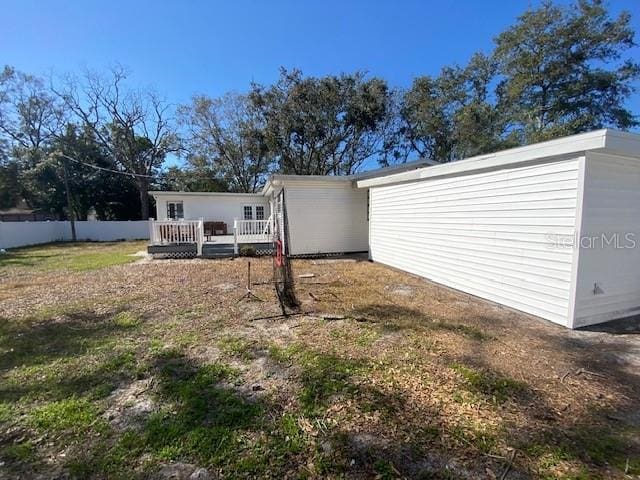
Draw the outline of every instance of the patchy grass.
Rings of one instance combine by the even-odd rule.
[[[238,357],[245,360],[252,358],[252,351],[254,343],[238,336],[229,335],[219,339],[218,344],[219,348],[227,355]]]
[[[11,405],[8,403],[0,403],[0,423],[5,423],[10,421],[12,417],[13,410]]]
[[[281,319],[273,291],[270,259],[252,259],[253,289],[264,302],[238,302],[246,277],[244,260],[152,262],[130,267],[109,268],[113,254],[145,248],[132,242],[113,244],[61,244],[25,250],[24,255],[0,259],[0,318],[0,458],[8,477],[151,478],[176,464],[204,468],[216,478],[499,478],[514,447],[518,452],[511,467],[514,478],[623,478],[640,473],[638,416],[640,392],[636,375],[600,353],[619,339],[605,334],[568,332],[374,264],[296,261],[296,271],[314,273],[314,281],[298,280],[296,288],[306,314]],[[412,295],[397,295],[385,285],[406,285]],[[626,343],[618,342],[607,353],[631,352]],[[593,374],[561,376],[581,368]]]
[[[479,393],[487,397],[494,402],[502,403],[524,392],[525,387],[522,383],[515,380],[469,367],[458,363],[451,364],[451,369],[458,373],[464,379],[466,387],[474,393]]]
[[[300,351],[300,346],[293,344],[283,347],[273,344],[268,347],[268,354],[274,361],[279,362],[283,364],[288,364],[292,362],[296,354]]]
[[[32,459],[34,456],[35,450],[33,444],[28,441],[6,446],[4,453],[5,457],[11,461],[20,462],[25,462]]]
[[[453,332],[467,337],[475,340],[482,341],[490,340],[493,338],[487,334],[477,327],[464,324],[454,324],[442,321],[438,321],[433,323],[434,328]]]
[[[233,370],[220,363],[213,364],[194,369],[182,359],[171,359],[161,366],[160,373],[161,385],[160,394],[173,403],[174,407],[163,409],[151,417],[146,427],[144,439],[145,445],[159,457],[165,460],[174,460],[189,456],[197,459],[202,463],[210,464],[231,462],[237,453],[236,449],[238,432],[249,428],[260,413],[260,406],[248,402],[231,390],[220,386],[218,383],[234,374]]]
[[[582,427],[570,432],[565,436],[554,436],[546,435],[543,442],[523,445],[521,449],[536,460],[539,475],[545,479],[558,478],[568,479],[591,478],[597,475],[597,470],[589,465],[596,465],[602,467],[612,465],[621,471],[625,471],[629,475],[640,475],[640,458],[628,455],[633,446],[633,436],[637,434],[637,430],[624,428],[617,431],[613,431],[607,428],[593,426]]]
[[[120,242],[102,243],[80,242],[78,243],[58,243],[13,249],[9,250],[7,254],[0,256],[0,269],[11,267],[35,269],[42,271],[55,271],[59,270],[82,271],[95,270],[121,264],[129,263],[137,259],[131,255],[146,248],[146,242]]]
[[[300,379],[302,383],[302,388],[299,395],[299,399],[304,413],[311,416],[323,414],[325,409],[335,395],[350,395],[358,390],[352,379],[365,370],[364,362],[341,358],[335,355],[320,353],[304,349],[298,356],[298,360],[302,368]]]
[[[44,432],[63,433],[61,432],[78,434],[85,431],[97,421],[97,412],[95,406],[89,400],[79,398],[71,397],[64,400],[49,403],[34,410],[31,415],[31,421],[35,427]]]
[[[140,321],[139,317],[135,314],[131,312],[127,311],[122,311],[115,315],[113,321],[116,326],[123,328],[131,328],[135,327],[139,325]]]

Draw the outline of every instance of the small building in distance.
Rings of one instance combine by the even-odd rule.
[[[54,221],[59,220],[59,215],[43,211],[39,209],[30,209],[23,200],[18,206],[7,209],[0,210],[0,222],[15,222],[38,221]]]

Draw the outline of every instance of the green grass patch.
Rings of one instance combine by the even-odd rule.
[[[370,347],[380,336],[379,332],[375,330],[371,329],[364,329],[358,333],[355,340],[358,345],[362,347]]]
[[[615,430],[587,428],[583,428],[569,433],[571,442],[562,447],[577,457],[584,455],[589,460],[597,465],[613,465],[621,470],[625,470],[628,460],[628,475],[640,475],[640,455],[636,452],[630,455],[632,439],[640,437],[640,428],[622,428]]]
[[[37,408],[30,414],[31,422],[34,426],[42,431],[60,433],[60,432],[81,433],[86,431],[98,420],[98,412],[96,406],[87,399],[72,397],[68,399],[54,402]]]
[[[17,443],[18,444],[9,445],[4,448],[3,456],[11,461],[23,462],[28,461],[34,458],[35,454],[35,449],[32,443],[28,441]]]
[[[267,457],[260,456],[260,462],[254,461],[260,455],[255,442],[248,433],[262,429],[266,421],[263,415],[264,405],[246,400],[222,382],[237,378],[237,371],[222,363],[218,363],[196,366],[178,352],[164,352],[156,361],[157,377],[156,399],[162,408],[151,416],[139,430],[129,430],[116,437],[104,438],[85,453],[69,460],[67,467],[73,476],[81,478],[94,477],[120,478],[145,477],[151,476],[160,463],[175,461],[191,463],[206,467],[223,468],[226,474],[233,476],[239,472],[252,471],[260,467],[262,475],[272,465]]]
[[[567,480],[593,478],[586,464],[594,464],[598,466],[610,465],[621,471],[626,471],[631,476],[640,475],[640,457],[633,445],[633,439],[640,437],[640,429],[631,427],[615,429],[600,427],[578,427],[558,435],[547,434],[539,441],[521,447],[530,457],[534,458],[542,478],[548,479],[559,478]],[[559,471],[570,470],[570,472],[559,475]]]
[[[248,340],[238,336],[226,336],[218,341],[218,346],[222,352],[228,355],[237,357],[246,360],[253,358],[253,352],[254,342]]]
[[[489,454],[498,453],[499,437],[496,432],[489,430],[484,427],[480,427],[470,422],[467,424],[455,426],[450,432],[453,437],[461,440],[464,444],[471,445],[482,453]]]
[[[353,383],[353,377],[365,372],[369,367],[365,362],[342,358],[336,355],[317,352],[297,344],[293,344],[286,347],[271,345],[268,350],[270,357],[279,363],[289,365],[296,362],[301,368],[300,379],[303,385],[298,397],[304,414],[310,416],[321,415],[332,397],[339,394],[355,394],[359,388]]]
[[[121,264],[129,263],[137,259],[131,255],[146,247],[146,242],[111,242],[105,243],[80,242],[76,243],[56,243],[8,250],[7,254],[0,256],[0,269],[10,267],[32,269],[43,271],[55,271],[60,270],[83,271],[93,270]]]
[[[280,419],[279,424],[279,439],[282,444],[280,449],[292,453],[298,453],[302,451],[306,442],[306,437],[303,430],[299,426],[298,418],[292,414],[288,413],[283,415]]]
[[[356,328],[352,327],[348,325],[344,327],[339,327],[330,331],[330,336],[334,339],[350,343],[352,342],[361,347],[370,347],[380,336],[380,327],[375,328],[364,324],[359,324]]]
[[[115,315],[113,319],[113,323],[117,326],[123,328],[132,328],[137,327],[140,323],[140,319],[135,313],[128,311],[122,311]]]
[[[130,372],[134,372],[138,369],[137,362],[137,358],[135,353],[131,351],[125,351],[114,354],[108,357],[97,370],[103,373],[114,375],[115,374]]]
[[[450,367],[459,374],[464,379],[465,385],[472,393],[478,393],[490,398],[495,403],[502,403],[515,396],[522,393],[525,389],[525,385],[521,382],[494,374],[471,368],[458,363],[453,363]]]
[[[319,353],[307,350],[301,353],[297,359],[302,367],[301,380],[303,386],[299,396],[299,400],[304,413],[311,416],[322,414],[333,396],[339,394],[353,395],[358,391],[357,386],[352,382],[353,377],[361,373],[365,370],[364,362],[341,358],[335,355]]]
[[[66,466],[72,478],[90,478],[96,476],[117,479],[128,479],[140,476],[140,472],[135,476],[133,471],[138,469],[138,458],[144,453],[145,447],[143,434],[130,430],[125,432],[112,443],[108,440],[103,440],[82,455],[70,458]],[[149,458],[150,463],[154,462]]]
[[[463,324],[455,324],[441,321],[437,321],[433,323],[434,328],[441,330],[449,331],[475,340],[482,341],[491,340],[493,337],[485,333],[480,329],[474,326],[467,325]]]
[[[12,419],[13,415],[13,408],[11,404],[2,402],[4,403],[0,403],[0,423],[6,423],[10,421]]]
[[[398,478],[397,470],[393,467],[392,463],[381,459],[379,459],[374,462],[373,468],[376,473],[376,478],[383,480],[388,480]]]
[[[297,353],[301,351],[300,347],[294,344],[284,347],[277,345],[273,344],[269,346],[268,351],[270,358],[279,363],[284,364],[290,364],[295,357]]]
[[[157,456],[165,460],[173,460],[187,456],[194,458],[205,464],[224,463],[231,461],[237,444],[238,432],[253,427],[261,409],[260,405],[248,402],[227,388],[220,386],[222,380],[231,378],[237,374],[232,368],[220,363],[211,364],[194,369],[180,359],[167,361],[161,370],[162,396],[176,405],[177,407],[165,409],[152,416],[145,429],[144,440],[147,447]]]
[[[72,396],[105,397],[121,380],[139,378],[148,369],[148,365],[140,359],[136,338],[122,338],[121,333],[129,327],[118,326],[112,319],[113,313],[97,314],[91,311],[80,311],[74,307],[74,311],[55,321],[8,320],[0,322],[0,370],[5,378],[0,387],[0,394],[5,402],[31,401],[35,402],[63,400]]]

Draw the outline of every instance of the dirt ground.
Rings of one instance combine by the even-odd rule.
[[[283,318],[273,290],[271,259],[251,259],[253,292],[260,300],[244,299],[248,260],[144,260],[87,271],[41,270],[31,265],[0,266],[0,429],[0,478],[363,478],[639,478],[640,466],[640,321],[636,319],[575,332],[363,259],[295,260],[296,291],[302,305],[299,313]]]

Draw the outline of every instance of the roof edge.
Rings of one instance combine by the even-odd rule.
[[[370,179],[361,180],[356,182],[357,188],[364,188],[448,175],[463,174],[470,171],[492,169],[550,158],[576,154],[589,150],[610,150],[640,156],[640,134],[606,129],[592,131],[560,138],[473,157],[461,160],[418,169],[412,171]]]
[[[199,196],[240,196],[251,197],[262,196],[262,193],[255,193],[233,192],[196,192],[174,191],[149,191],[148,194],[154,196],[170,195]]]

